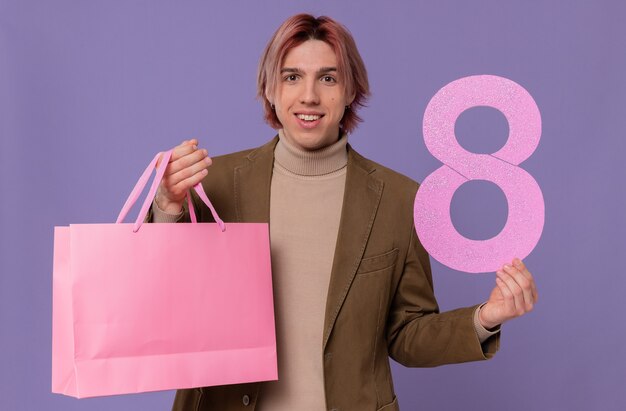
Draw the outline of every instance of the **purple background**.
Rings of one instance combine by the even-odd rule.
[[[421,122],[426,103],[440,87],[458,78],[476,74],[496,74],[521,83],[534,96],[543,116],[543,135],[537,151],[522,165],[540,184],[546,201],[546,226],[538,246],[526,261],[536,278],[541,297],[534,312],[504,326],[501,350],[492,361],[427,369],[408,369],[393,363],[396,390],[403,409],[550,410],[620,410],[626,408],[626,330],[624,318],[626,281],[623,268],[626,197],[624,192],[626,112],[626,7],[622,1],[437,1],[388,2],[370,6],[361,1],[329,2],[266,1],[262,2],[48,1],[0,0],[0,408],[4,410],[103,410],[170,409],[172,391],[81,400],[50,394],[51,352],[51,291],[53,226],[82,222],[113,222],[132,185],[153,154],[194,136],[214,155],[260,145],[275,134],[262,120],[260,105],[255,99],[255,69],[264,44],[284,18],[301,11],[332,16],[347,25],[355,37],[368,69],[373,93],[369,107],[361,112],[365,121],[350,138],[358,151],[419,181],[440,165],[427,151],[422,141]],[[484,239],[498,232],[506,218],[506,203],[498,187],[486,182],[474,182],[461,188],[452,202],[453,220],[462,234]],[[471,275],[455,272],[433,262],[436,290],[443,310],[486,300],[493,283],[493,275]],[[493,152],[504,143],[508,126],[499,112],[488,108],[468,110],[457,122],[460,143],[474,151]]]

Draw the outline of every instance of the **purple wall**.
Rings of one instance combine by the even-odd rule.
[[[361,1],[303,3],[291,1],[238,2],[74,1],[0,0],[0,401],[1,410],[106,410],[169,409],[173,392],[78,400],[50,393],[51,353],[51,286],[53,226],[76,222],[113,222],[137,176],[154,153],[194,136],[214,155],[259,145],[274,134],[261,120],[260,106],[255,99],[255,68],[263,46],[282,19],[301,11],[330,15],[347,25],[354,35],[368,67],[373,94],[369,107],[361,112],[365,121],[350,139],[359,152],[420,181],[439,166],[422,142],[421,121],[426,104],[438,89],[454,79],[475,74],[496,74],[519,82],[533,95],[543,115],[543,135],[537,151],[522,165],[540,184],[546,201],[546,223],[541,241],[526,261],[536,278],[541,297],[534,312],[503,327],[502,349],[492,361],[427,369],[392,368],[402,409],[553,410],[621,410],[626,408],[626,330],[624,318],[626,281],[620,258],[626,253],[626,195],[624,191],[626,143],[626,52],[626,7],[622,1],[528,1],[522,2],[406,1],[367,6]],[[496,233],[505,221],[504,198],[496,187],[486,182],[465,185],[453,202],[454,221],[465,235],[485,238]],[[467,275],[433,263],[437,294],[444,310],[486,299],[494,281],[493,275]],[[473,109],[457,122],[460,142],[473,150],[494,151],[503,143],[508,128],[501,115],[493,109]],[[486,131],[484,142],[471,138]]]

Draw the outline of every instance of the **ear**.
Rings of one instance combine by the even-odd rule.
[[[273,99],[273,97],[272,92],[271,94],[266,86],[266,88],[264,94],[265,97],[269,102],[272,106],[274,104]]]
[[[346,100],[346,104],[347,106],[351,105],[354,100],[356,96],[356,92],[353,92],[351,95],[347,96]]]

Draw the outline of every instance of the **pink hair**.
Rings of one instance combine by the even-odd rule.
[[[280,67],[287,53],[293,48],[309,40],[320,40],[330,45],[338,60],[338,74],[340,83],[344,85],[346,96],[354,96],[353,101],[345,112],[342,121],[342,127],[344,131],[351,132],[362,120],[356,113],[357,108],[364,106],[366,100],[370,93],[366,69],[353,38],[347,29],[342,25],[329,17],[323,16],[316,18],[308,14],[298,14],[286,20],[276,31],[266,47],[261,58],[258,70],[257,85],[257,95],[263,103],[265,121],[275,129],[283,128],[267,96],[273,97],[280,71]]]

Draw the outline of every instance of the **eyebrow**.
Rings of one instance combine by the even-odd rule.
[[[292,73],[301,74],[303,73],[301,69],[297,68],[283,67],[280,71],[281,74],[286,73]],[[321,67],[321,68],[317,70],[317,74],[322,74],[332,72],[337,72],[337,68],[335,67]]]

